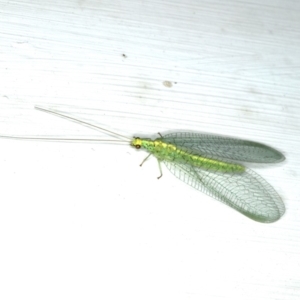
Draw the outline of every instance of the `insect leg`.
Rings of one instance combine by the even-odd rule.
[[[161,165],[161,161],[157,159],[160,172],[160,176],[156,179],[159,179],[163,176],[162,171]]]
[[[147,159],[151,156],[151,152],[142,162],[140,165],[141,167]]]
[[[161,178],[163,174],[162,175],[162,170],[160,160],[158,160],[157,159],[160,172],[160,176],[156,179],[160,179]],[[144,165],[142,164],[153,154],[150,153],[142,162],[140,165],[140,166]]]

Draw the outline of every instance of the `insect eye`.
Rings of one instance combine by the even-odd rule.
[[[142,147],[140,145],[136,145],[135,147],[136,149],[140,149]]]

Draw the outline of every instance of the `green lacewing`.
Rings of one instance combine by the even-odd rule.
[[[136,149],[142,149],[149,153],[142,163],[151,155],[156,156],[159,166],[160,174],[159,179],[162,175],[161,162],[165,165],[169,171],[182,181],[196,189],[224,203],[250,218],[259,222],[269,223],[277,221],[285,213],[285,207],[281,198],[271,185],[251,169],[247,168],[243,163],[260,163],[265,164],[282,162],[285,158],[283,154],[275,149],[263,144],[251,141],[210,134],[206,134],[191,132],[174,132],[163,135],[159,133],[159,137],[155,139],[134,137],[130,138],[81,120],[72,117],[57,111],[36,106],[35,109],[55,115],[116,137],[119,140],[112,140],[40,137],[0,136],[3,138],[56,141],[115,142],[126,142]]]

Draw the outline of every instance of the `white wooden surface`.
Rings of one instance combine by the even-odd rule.
[[[0,299],[207,299],[300,299],[300,210],[299,187],[300,145],[299,138],[300,120],[300,2],[291,0],[265,1],[148,1],[100,1],[40,0],[6,1],[0,0],[0,134],[82,136],[104,136],[79,125],[33,110],[34,104],[57,107],[128,136],[154,134],[168,130],[184,129],[230,135],[266,143],[282,151],[288,157],[285,163],[256,171],[270,182],[283,197],[287,210],[282,219],[272,225],[257,223],[181,183],[164,169],[164,176],[159,182],[157,164],[153,158],[140,169],[139,164],[146,155],[125,146],[95,144],[26,142],[1,139],[0,175],[1,183],[0,212]]]

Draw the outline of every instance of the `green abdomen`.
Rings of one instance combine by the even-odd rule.
[[[160,160],[163,161],[173,161],[178,163],[187,164],[203,169],[212,171],[236,173],[244,172],[246,168],[242,165],[234,163],[230,163],[219,160],[204,157],[196,154],[190,153],[186,150],[180,148],[174,145],[175,144],[166,143],[158,139],[156,140],[142,140],[143,147],[150,152]]]

